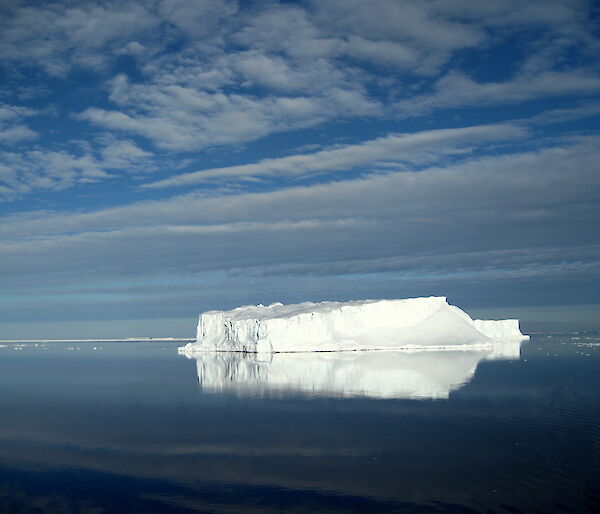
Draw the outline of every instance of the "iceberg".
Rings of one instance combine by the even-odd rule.
[[[451,393],[472,380],[479,362],[485,360],[519,359],[521,341],[503,341],[492,345],[490,349],[420,350],[377,351],[371,352],[320,352],[263,354],[232,352],[195,352],[181,351],[185,356],[196,361],[198,379],[201,391],[206,393],[231,394],[242,397],[253,396],[280,397],[284,395],[305,395],[324,398],[334,397],[349,398],[403,399],[447,399]]]
[[[469,348],[491,348],[493,341],[510,341],[528,339],[520,332],[518,320],[473,320],[467,313],[448,303],[446,297],[423,297],[417,298],[386,300],[367,300],[344,302],[303,303],[287,305],[276,303],[270,305],[244,306],[227,311],[210,311],[200,314],[196,341],[188,344],[182,350],[187,353],[192,352],[216,351],[262,353],[355,351],[374,350]]]

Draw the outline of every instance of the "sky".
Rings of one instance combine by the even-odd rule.
[[[203,311],[259,303],[440,296],[476,315],[520,317],[528,327],[600,328],[600,4],[582,0],[374,0],[240,1],[220,0],[0,1],[0,338],[194,336],[196,316]]]

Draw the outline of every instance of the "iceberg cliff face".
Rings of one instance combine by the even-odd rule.
[[[519,331],[518,320],[485,321],[472,319],[461,309],[448,304],[445,297],[427,297],[398,300],[369,300],[346,302],[301,303],[292,305],[274,304],[267,306],[244,306],[228,311],[207,311],[200,316],[197,334],[197,341],[186,346],[186,351],[276,352],[337,351],[348,350],[384,350],[410,348],[437,348],[465,346],[489,346],[494,339],[510,340],[527,338]]]
[[[481,320],[475,319],[474,324],[476,329],[490,338],[499,341],[515,339],[529,338],[520,333],[519,322],[517,319],[498,320]]]

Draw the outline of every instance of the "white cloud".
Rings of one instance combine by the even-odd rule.
[[[222,22],[233,19],[238,11],[237,2],[226,0],[203,0],[201,3],[196,0],[161,0],[158,5],[158,12],[161,17],[175,26],[190,38],[213,36]]]
[[[420,58],[420,54],[413,48],[408,45],[386,40],[375,41],[358,36],[350,36],[347,43],[346,50],[349,56],[360,59],[364,59],[384,66],[392,65],[404,68],[415,67]]]
[[[21,119],[25,117],[35,115],[37,112],[34,110],[29,108],[18,106],[9,105],[0,103],[0,122],[3,123]]]
[[[163,0],[150,3],[132,0],[99,4],[83,0],[74,4],[51,3],[38,6],[15,4],[0,17],[0,62],[27,70],[38,66],[50,74],[65,77],[76,67],[96,71],[102,81],[113,72],[111,66],[123,55],[133,56],[139,65],[129,79],[121,73],[107,83],[110,106],[94,100],[78,117],[98,129],[143,136],[162,150],[190,152],[216,146],[246,143],[274,133],[317,126],[326,122],[369,117],[388,118],[419,115],[441,109],[474,105],[504,104],[542,97],[598,92],[600,78],[584,64],[580,54],[590,55],[597,42],[586,25],[586,4],[561,1],[539,2],[493,1],[482,3],[460,0],[440,1],[354,0],[297,3],[257,3],[239,8],[238,3],[225,0]],[[510,80],[479,82],[458,69],[457,53],[466,50],[483,52],[512,34],[523,34],[529,29],[540,33],[523,52],[523,57],[509,66]],[[1,139],[11,142],[33,136],[23,124],[3,133]],[[451,66],[457,70],[439,78],[439,72]],[[422,94],[434,85],[433,93]],[[439,79],[431,83],[427,76]]]
[[[129,55],[137,57],[141,57],[145,55],[148,51],[146,47],[137,41],[129,41],[125,46],[115,51],[115,55]]]
[[[77,156],[64,151],[29,150],[21,153],[7,152],[1,153],[6,172],[0,181],[12,191],[12,196],[20,195],[37,190],[61,190],[70,187],[78,181],[98,180],[107,176],[92,156],[84,154]]]
[[[0,144],[13,145],[28,140],[35,139],[38,134],[22,123],[23,118],[30,116],[36,115],[37,111],[29,108],[4,104],[0,103]]]
[[[600,189],[598,138],[582,139],[578,142],[527,152],[465,160],[457,164],[304,187],[296,187],[261,193],[225,193],[213,197],[191,194],[109,208],[75,212],[30,211],[0,218],[0,286],[7,295],[22,296],[28,310],[19,309],[14,300],[0,305],[3,317],[30,319],[108,315],[112,317],[144,312],[144,316],[159,317],[255,302],[407,296],[434,294],[461,295],[471,302],[548,304],[559,299],[562,303],[593,302],[600,277],[600,247],[593,235],[600,221],[597,193]],[[80,312],[91,290],[94,296],[93,311]],[[114,285],[117,289],[104,298],[98,284]],[[49,294],[54,299],[49,305],[45,296],[37,307],[30,296]]]
[[[597,286],[600,258],[595,235],[599,223],[598,140],[558,132],[573,126],[543,125],[597,114],[599,44],[590,12],[592,3],[582,0],[326,0],[237,2],[226,0],[80,0],[64,2],[5,2],[0,9],[0,64],[5,82],[0,92],[0,199],[34,198],[16,205],[60,205],[69,195],[39,194],[99,181],[115,181],[122,207],[72,210],[22,212],[0,218],[0,287],[11,294],[36,294],[45,287],[87,283],[93,292],[103,280],[120,285],[124,278],[144,285],[158,277],[165,280],[140,301],[156,305],[153,315],[165,308],[199,308],[196,300],[255,301],[258,294],[318,297],[362,291],[366,295],[423,294],[423,287],[468,283],[469,293],[484,281],[489,292],[518,279],[518,295],[536,290],[539,297],[561,288],[526,288],[527,280],[567,281],[561,292]],[[145,185],[151,188],[198,184],[197,192],[166,198],[169,190],[139,189],[140,177],[157,170],[167,179]],[[522,119],[510,122],[516,110],[492,108],[527,102]],[[95,190],[90,186],[73,190],[73,196]],[[591,118],[580,130],[595,133]],[[114,302],[119,315],[130,307]],[[311,182],[295,179],[323,174]],[[222,277],[208,286],[206,277]],[[288,130],[293,134],[265,139]],[[458,124],[475,126],[441,130]],[[61,303],[52,314],[66,312]],[[245,144],[266,138],[254,147]]]
[[[356,0],[335,0],[328,2],[312,2],[318,26],[327,34],[350,41],[345,50],[352,56],[369,59],[378,64],[392,64],[406,68],[411,65],[411,71],[418,73],[434,73],[449,60],[453,52],[481,44],[485,38],[485,32],[481,26],[461,20],[455,16],[438,16],[434,2],[424,2],[385,0],[378,0],[367,3]]]
[[[334,87],[350,87],[347,76],[331,62],[325,59],[310,59],[304,60],[290,59],[280,55],[273,55],[262,50],[253,49],[236,53],[232,53],[219,59],[218,64],[223,69],[228,70],[228,76],[245,87],[257,87],[272,91],[278,94],[282,92],[300,92],[313,94],[319,94],[324,90]]]
[[[326,120],[339,117],[367,116],[378,113],[379,104],[368,99],[363,91],[334,88],[324,91],[318,96],[256,96],[203,91],[190,86],[183,86],[177,83],[133,84],[118,76],[112,83],[111,98],[125,108],[125,112],[90,108],[79,114],[78,118],[109,129],[123,131],[150,138],[158,148],[177,150],[198,150],[211,146],[248,142],[272,133],[313,126]]]
[[[114,172],[127,173],[142,171],[154,171],[154,166],[148,162],[153,155],[141,149],[131,141],[116,141],[112,140],[94,152],[87,143],[80,152],[34,148],[19,152],[9,151],[0,152],[1,163],[0,168],[0,199],[9,200],[35,191],[46,190],[54,191],[67,189],[79,183],[88,183],[113,178]]]
[[[486,141],[514,140],[524,137],[526,133],[523,128],[513,125],[507,124],[469,127],[454,129],[439,129],[410,134],[392,134],[376,139],[356,144],[322,150],[314,153],[293,155],[285,157],[265,160],[256,163],[222,168],[208,169],[176,176],[146,185],[145,187],[155,188],[187,185],[222,178],[243,179],[248,177],[277,175],[298,177],[341,170],[351,170],[357,167],[364,166],[371,168],[381,163],[401,165],[419,165],[434,162],[443,156],[454,155],[467,152],[472,148]]]
[[[110,169],[125,169],[132,168],[136,170],[140,169],[152,157],[151,153],[141,149],[133,141],[119,140],[110,143],[101,149],[103,166]]]
[[[322,24],[344,32],[350,32],[372,38],[404,39],[430,48],[434,47],[440,50],[465,48],[479,43],[483,37],[481,30],[476,26],[466,24],[451,16],[444,17],[438,16],[433,2],[382,0],[376,0],[367,4],[358,0],[333,0],[328,2],[314,2],[317,18]]]
[[[91,2],[79,2],[73,5],[54,3],[38,6],[16,5],[0,16],[0,61],[40,66],[49,74],[57,76],[64,76],[75,66],[93,69],[102,69],[111,61],[112,55],[107,49],[115,51],[140,35],[156,31],[159,20],[140,3],[128,1],[116,3],[109,2],[102,6]]]
[[[547,124],[567,122],[582,119],[593,117],[600,115],[600,103],[594,102],[587,102],[575,107],[558,109],[553,109],[544,112],[528,120],[533,124]]]
[[[302,61],[324,59],[338,53],[338,46],[342,43],[339,38],[327,36],[311,19],[306,10],[299,6],[294,6],[289,5],[271,5],[271,9],[266,9],[252,15],[243,26],[232,38],[236,43],[265,52],[275,52],[285,55],[290,59]]]
[[[2,127],[0,124],[0,144],[8,144],[12,145],[24,141],[34,139],[37,137],[37,134],[29,128],[23,125],[18,125],[7,127]]]
[[[532,75],[519,75],[512,79],[502,82],[491,82],[485,83],[477,82],[459,71],[452,71],[437,81],[434,93],[413,97],[399,101],[396,105],[396,109],[399,114],[406,116],[422,115],[440,108],[454,108],[479,105],[494,105],[520,102],[537,98],[577,94],[594,94],[600,91],[600,77],[593,74],[581,71],[559,72],[549,71]]]
[[[403,77],[396,77],[387,69],[390,65],[417,74],[435,74],[457,51],[493,42],[491,31],[508,26],[516,8],[497,3],[470,11],[463,2],[396,2],[381,0],[369,5],[352,0],[348,2],[313,3],[310,7],[283,5],[256,6],[239,12],[231,3],[216,2],[213,11],[199,26],[184,24],[204,12],[203,8],[181,1],[161,4],[158,14],[183,33],[188,41],[178,52],[148,58],[143,67],[147,78],[142,82],[132,82],[123,74],[109,81],[109,98],[118,108],[90,106],[78,118],[101,128],[146,137],[158,148],[173,151],[196,151],[210,147],[250,142],[273,133],[316,126],[328,121],[361,117],[418,116],[435,110],[474,105],[506,104],[542,97],[598,92],[600,79],[588,70],[562,66],[560,70],[552,70],[553,57],[566,54],[578,40],[573,36],[565,43],[548,37],[545,49],[535,49],[536,65],[530,52],[526,60],[513,63],[512,78],[495,82],[478,82],[461,71],[451,71],[434,82],[434,93],[419,94],[419,88],[406,88]],[[572,34],[580,22],[574,9],[559,1],[551,6],[552,14],[544,14],[538,7],[528,7],[519,26],[541,26],[550,34]],[[381,77],[359,66],[366,62],[380,65]],[[567,19],[570,30],[556,23],[563,11],[570,13]],[[373,84],[387,87],[384,95],[373,94]],[[140,41],[128,42],[142,53]]]
[[[191,194],[168,199],[82,213],[41,213],[2,218],[0,232],[5,242],[0,249],[6,265],[0,273],[6,280],[15,265],[30,273],[78,271],[94,266],[98,274],[120,273],[151,274],[168,269],[185,271],[272,269],[280,273],[303,269],[321,273],[368,272],[370,262],[388,270],[444,272],[444,259],[431,257],[459,255],[452,262],[463,271],[477,271],[489,266],[496,270],[537,265],[547,248],[554,248],[552,255],[564,255],[583,264],[597,260],[597,243],[589,238],[600,219],[596,196],[600,183],[595,164],[600,157],[596,138],[537,151],[473,159],[448,167],[429,168],[418,172],[403,172],[305,187],[296,187],[265,193],[232,194],[209,198]],[[511,255],[510,259],[502,257],[502,250]]]

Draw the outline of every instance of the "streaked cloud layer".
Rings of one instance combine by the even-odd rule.
[[[0,321],[90,320],[187,317],[209,308],[232,307],[239,303],[449,294],[457,304],[487,306],[579,304],[593,303],[600,281],[598,121],[600,117],[597,6],[587,1],[397,1],[258,2],[159,0],[151,2],[8,2],[0,7],[0,280]]]

